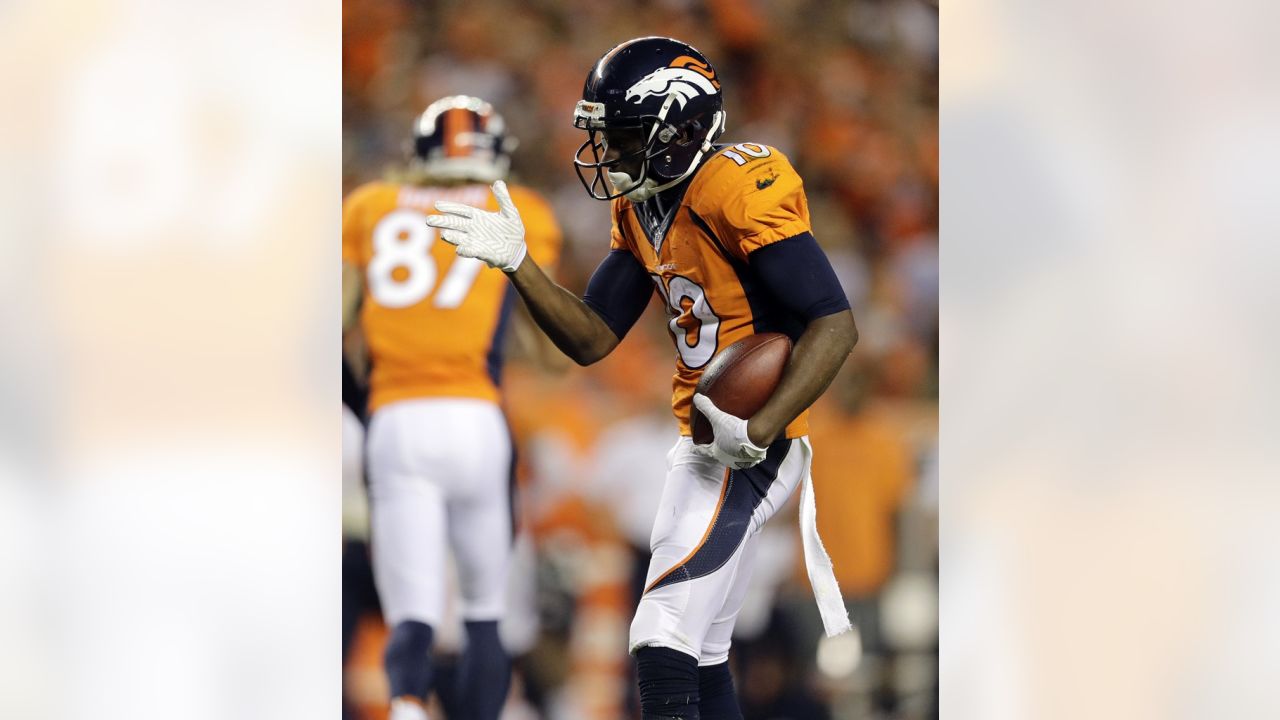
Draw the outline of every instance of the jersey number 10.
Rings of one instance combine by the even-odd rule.
[[[670,310],[669,329],[675,341],[678,353],[686,368],[697,369],[706,364],[714,355],[717,348],[720,320],[707,300],[705,290],[694,281],[682,276],[674,276],[667,280],[656,274],[650,274],[660,294]]]
[[[438,270],[430,251],[437,237],[437,231],[425,223],[425,214],[413,210],[399,209],[383,217],[372,233],[373,255],[366,269],[370,294],[379,305],[390,308],[401,308],[413,305],[427,297],[436,286]],[[484,264],[481,260],[456,256],[435,295],[432,306],[442,309],[456,308],[463,302]],[[404,269],[396,278],[396,268]]]
[[[740,143],[733,146],[733,149],[727,149],[723,151],[722,156],[730,158],[739,166],[745,165],[748,160],[744,155],[753,158],[761,158],[768,157],[771,153],[768,147],[752,143]]]

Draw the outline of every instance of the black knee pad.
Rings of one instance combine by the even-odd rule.
[[[644,720],[699,720],[699,678],[697,660],[691,656],[673,649],[660,647],[643,647],[635,652],[641,706]]]
[[[404,621],[394,626],[384,653],[384,663],[388,678],[392,697],[411,696],[425,701],[430,692],[433,675],[430,656],[433,634],[432,628],[424,623],[416,621]]]
[[[727,661],[716,665],[698,667],[700,698],[699,702],[700,720],[744,720],[737,701],[735,689]]]

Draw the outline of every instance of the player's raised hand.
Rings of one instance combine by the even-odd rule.
[[[708,420],[713,430],[714,438],[711,443],[694,446],[693,451],[700,455],[712,458],[733,469],[746,469],[755,465],[764,460],[768,448],[761,448],[752,443],[747,434],[748,421],[720,410],[706,395],[698,393],[693,396],[693,404]]]
[[[440,214],[427,216],[427,225],[440,230],[440,238],[457,247],[458,256],[477,258],[491,266],[507,272],[515,272],[527,253],[523,223],[504,182],[500,180],[493,184],[492,189],[499,206],[499,212],[490,212],[462,203],[442,201],[436,203],[435,208]]]

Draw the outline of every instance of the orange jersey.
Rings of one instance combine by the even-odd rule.
[[[719,349],[760,331],[790,331],[794,341],[794,328],[783,328],[773,320],[780,315],[771,299],[752,287],[746,256],[761,247],[810,231],[809,213],[801,179],[780,151],[763,145],[744,143],[719,149],[694,175],[666,227],[648,228],[631,201],[621,198],[613,200],[612,248],[630,251],[654,280],[670,314],[669,328],[678,353],[673,384],[673,410],[683,435],[689,435],[692,398],[703,369]],[[807,409],[786,428],[786,437],[793,438],[808,434]]]
[[[403,399],[429,397],[469,397],[497,401],[502,339],[516,293],[501,271],[487,267],[479,260],[458,257],[453,246],[437,239],[437,231],[426,224],[425,216],[434,213],[434,203],[444,199],[496,211],[497,203],[487,185],[471,185],[440,188],[373,182],[354,190],[345,201],[343,211],[343,262],[363,270],[365,289],[360,318],[371,360],[369,411]],[[523,218],[530,255],[542,266],[552,266],[558,259],[562,235],[549,206],[539,195],[526,188],[510,186],[510,193]]]

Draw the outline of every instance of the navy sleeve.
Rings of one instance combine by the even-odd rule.
[[[748,256],[749,264],[769,292],[790,312],[803,318],[806,322],[851,308],[850,304],[825,254],[811,234],[806,232],[759,248]]]
[[[645,269],[629,251],[617,249],[610,252],[593,273],[583,299],[584,303],[600,316],[618,338],[622,339],[643,313],[654,291],[654,285]]]

